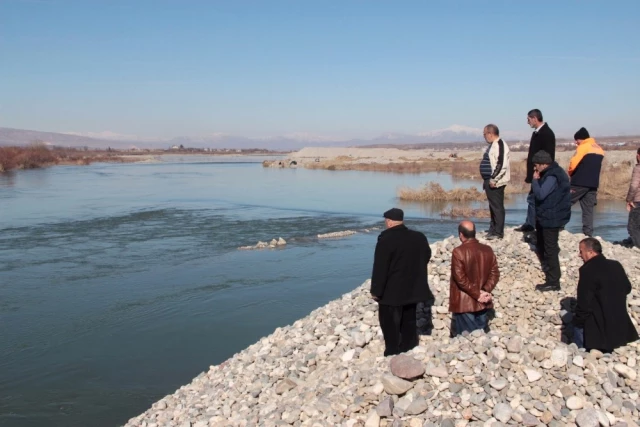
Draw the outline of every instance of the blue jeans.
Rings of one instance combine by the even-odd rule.
[[[536,221],[535,198],[535,197],[532,190],[531,190],[527,197],[527,202],[528,206],[527,213],[527,217],[525,223],[525,224],[530,226],[535,229]]]
[[[464,313],[452,313],[452,319],[454,322],[456,335],[462,334],[464,331],[471,332],[478,329],[486,330],[488,323],[487,309],[478,312]]]
[[[584,343],[584,328],[580,328],[575,326],[573,328],[573,341],[577,346],[579,348],[585,348]]]

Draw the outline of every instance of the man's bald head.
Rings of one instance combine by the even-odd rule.
[[[461,222],[458,227],[459,236],[462,241],[474,238],[476,237],[476,229],[474,223],[471,221],[466,220]]]

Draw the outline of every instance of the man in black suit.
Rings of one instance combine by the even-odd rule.
[[[534,169],[532,160],[534,155],[539,151],[545,151],[551,155],[551,159],[555,161],[556,138],[554,133],[544,120],[540,109],[533,109],[527,113],[527,122],[534,131],[531,137],[527,160],[527,174],[525,180],[526,183],[531,184],[533,179]],[[533,190],[531,190],[527,198],[528,207],[527,216],[525,223],[514,230],[528,233],[534,231],[536,218],[535,207],[535,198],[533,194]]]
[[[408,351],[418,345],[416,317],[416,303],[432,300],[433,296],[428,286],[427,266],[431,256],[431,251],[427,238],[423,233],[408,229],[403,222],[404,213],[401,209],[393,208],[384,213],[386,229],[380,234],[376,245],[370,291],[373,299],[379,303],[379,320],[385,342],[385,356],[393,355]]]
[[[628,314],[626,297],[632,290],[631,284],[622,265],[618,261],[606,259],[602,253],[602,248],[600,243],[597,239],[591,237],[581,240],[579,246],[579,253],[584,263],[579,270],[579,280],[577,288],[577,304],[573,318],[574,334],[574,341],[579,348],[595,349],[608,353],[619,347],[639,339],[638,334]]]

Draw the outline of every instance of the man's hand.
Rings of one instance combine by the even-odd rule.
[[[478,302],[485,304],[491,302],[492,300],[492,295],[489,293],[484,291],[480,291],[480,295],[478,299]]]
[[[372,294],[371,295],[372,299],[377,302],[381,299],[380,298]]]
[[[540,175],[538,171],[536,171],[538,170],[534,171],[533,175],[533,179],[534,179],[538,180],[540,177]]]
[[[627,212],[630,212],[633,208],[634,210],[635,206],[634,202],[627,202],[626,207]]]
[[[489,184],[491,188],[496,188],[496,183],[492,181],[491,180]]]

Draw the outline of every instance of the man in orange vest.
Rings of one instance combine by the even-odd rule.
[[[571,177],[571,203],[572,205],[579,201],[581,206],[582,214],[582,230],[585,235],[592,237],[593,233],[593,215],[594,207],[597,203],[597,193],[602,163],[604,156],[604,151],[589,134],[583,126],[575,133],[574,138],[577,147],[575,155],[571,159],[567,174]]]

